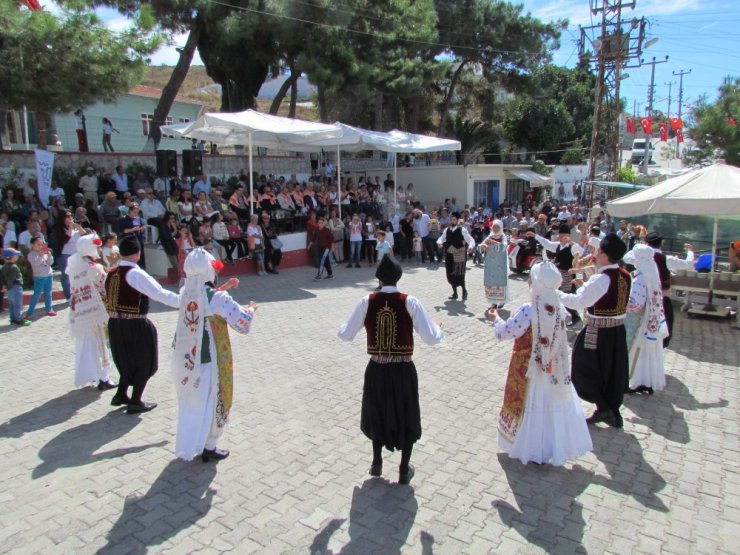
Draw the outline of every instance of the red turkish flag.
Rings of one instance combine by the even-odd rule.
[[[646,134],[652,135],[652,117],[645,117],[640,120],[643,130]]]
[[[663,141],[667,141],[668,139],[668,135],[667,124],[665,123],[660,123],[660,140]]]
[[[671,130],[676,131],[682,129],[683,125],[682,119],[680,118],[670,118],[670,122]]]
[[[627,132],[631,134],[635,134],[635,123],[633,118],[629,117],[626,120],[626,126]]]
[[[679,130],[676,130],[676,139],[678,143],[680,143],[684,142],[684,139],[683,134],[681,129],[677,129]]]
[[[39,4],[38,0],[23,0],[23,3],[32,11],[41,11],[42,9],[41,5]]]
[[[737,127],[737,121],[732,116],[728,116],[727,119],[728,124],[732,126],[733,127]]]

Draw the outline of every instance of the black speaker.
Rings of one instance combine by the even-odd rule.
[[[198,150],[182,150],[183,168],[183,174],[188,177],[202,176],[203,172],[202,151]]]
[[[156,150],[157,176],[164,178],[177,177],[178,173],[177,162],[177,152],[174,150]]]

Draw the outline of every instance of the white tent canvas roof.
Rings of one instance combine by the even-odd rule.
[[[716,164],[672,178],[646,189],[607,203],[607,209],[613,217],[632,217],[641,215],[663,213],[691,215],[719,216],[740,214],[740,168],[723,164]]]

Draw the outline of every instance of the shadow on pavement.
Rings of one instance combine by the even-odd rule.
[[[666,389],[662,392],[657,392],[653,395],[625,395],[624,404],[638,417],[629,419],[630,422],[647,426],[655,433],[662,436],[671,441],[686,444],[690,442],[690,432],[683,412],[676,408],[686,411],[704,410],[729,406],[727,400],[720,398],[717,402],[705,403],[697,401],[683,382],[674,376],[666,375]]]
[[[608,476],[599,475],[576,464],[570,469],[545,465],[524,465],[500,452],[498,458],[519,509],[502,500],[493,501],[492,506],[498,511],[501,521],[507,526],[514,529],[529,542],[549,552],[554,551],[560,537],[578,545],[574,552],[587,553],[581,544],[586,524],[583,515],[583,507],[576,498],[592,485],[605,487],[621,495],[630,496],[647,508],[666,513],[669,508],[655,495],[666,486],[666,481],[642,458],[642,448],[634,436],[619,431],[603,429],[592,429],[594,453],[606,468]]]
[[[107,544],[97,551],[98,554],[123,553],[142,555],[148,552],[148,546],[160,545],[180,532],[192,526],[207,514],[211,508],[216,491],[210,487],[217,471],[217,464],[203,464],[198,460],[191,462],[175,460],[168,464],[143,496],[130,496],[125,499],[122,513],[107,535]]]
[[[332,519],[315,537],[309,549],[310,555],[346,555],[371,553],[382,555],[398,554],[406,542],[415,519],[418,505],[413,488],[406,486],[390,485],[386,480],[368,479],[359,487],[354,488],[350,511],[348,532],[350,540],[336,554],[328,548],[332,535],[341,528],[347,519],[343,518]],[[421,533],[422,553],[432,555],[434,539],[429,533]]]
[[[95,388],[84,388],[77,390],[72,390],[29,411],[14,417],[0,425],[0,437],[7,438],[19,438],[26,434],[66,422],[76,414],[79,410],[101,398],[100,391]]]
[[[166,445],[165,441],[146,445],[119,448],[107,451],[97,452],[105,445],[125,435],[140,423],[141,419],[126,415],[120,412],[112,412],[95,421],[80,425],[62,432],[43,446],[37,454],[42,463],[32,471],[32,478],[37,479],[47,475],[61,468],[69,468],[82,466],[102,460],[120,457],[127,454],[140,452],[151,447],[158,447]]]
[[[446,300],[443,305],[436,305],[433,307],[436,312],[446,311],[449,316],[474,316],[476,315],[468,310],[467,309],[464,301],[458,300]]]

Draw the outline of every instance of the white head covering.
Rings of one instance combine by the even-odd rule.
[[[638,333],[644,333],[649,340],[657,340],[667,336],[667,328],[665,321],[662,298],[662,291],[659,274],[654,258],[654,249],[644,244],[637,244],[624,259],[635,265],[638,273],[646,287],[647,291],[644,316]]]
[[[76,253],[69,258],[66,270],[67,275],[70,277],[80,272],[85,267],[89,265],[89,261],[84,258],[86,257],[96,259],[100,257],[99,249],[102,245],[102,241],[95,232],[87,235],[80,236],[76,243]]]
[[[201,350],[203,342],[205,319],[212,315],[206,291],[206,283],[215,279],[216,271],[213,265],[215,261],[214,257],[204,249],[200,247],[192,250],[184,261],[185,281],[180,293],[180,302],[172,363],[173,374],[178,397],[187,404],[194,405],[199,401],[199,388],[201,384]]]
[[[502,220],[498,219],[493,220],[491,225],[490,232],[486,240],[493,239],[497,242],[491,242],[487,247],[496,251],[500,251],[505,249],[508,242],[508,240],[503,230],[504,228]],[[498,232],[495,232],[493,228],[498,226],[499,230]]]
[[[532,350],[527,375],[531,379],[535,377],[535,373],[542,372],[549,374],[553,385],[565,386],[570,384],[570,366],[568,356],[569,351],[565,326],[565,311],[558,294],[558,289],[562,283],[562,274],[552,262],[546,261],[535,265],[530,272],[531,280],[530,298],[533,310],[532,319]],[[568,388],[559,387],[558,391],[565,393]]]

